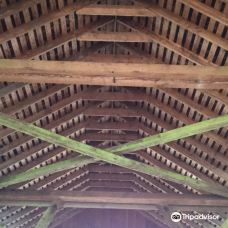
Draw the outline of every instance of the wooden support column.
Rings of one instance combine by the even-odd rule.
[[[56,206],[50,206],[52,207],[48,207],[44,212],[42,216],[35,227],[36,228],[48,228],[48,227],[53,220],[57,209]]]
[[[7,115],[0,113],[0,124],[21,132],[31,135],[40,139],[80,153],[87,156],[92,157],[95,162],[100,160],[139,172],[159,177],[178,183],[188,185],[196,189],[228,197],[228,188],[213,185],[201,180],[196,180],[189,177],[178,174],[174,172],[164,170],[160,168],[151,166],[126,158],[120,156],[122,153],[135,151],[179,139],[212,130],[227,126],[228,124],[228,115],[226,115],[194,124],[173,130],[153,136],[151,136],[129,143],[112,148],[107,151],[90,146],[76,141],[30,124],[17,120]],[[83,165],[88,162],[86,157],[81,157]],[[0,185],[2,188],[4,185],[4,180]],[[24,177],[19,174],[20,180]],[[27,175],[31,175],[28,171]],[[47,165],[46,169],[48,169]]]

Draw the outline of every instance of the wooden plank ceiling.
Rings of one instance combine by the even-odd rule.
[[[228,66],[228,3],[224,0],[155,0],[148,1],[140,0],[93,0],[89,1],[61,0],[1,0],[0,5],[0,59],[74,61],[101,61],[107,64],[121,62],[202,66]],[[132,86],[97,85],[71,84],[67,82],[63,84],[46,83],[17,83],[1,81],[0,86],[0,111],[4,113],[60,134],[96,147],[107,148],[144,137],[191,124],[228,113],[228,90],[225,85],[220,87],[210,82],[207,90],[185,84],[178,89],[145,86],[132,82]],[[227,144],[228,132],[227,127],[217,130],[124,155],[127,157],[150,165],[208,182],[228,189],[228,148]],[[199,194],[197,190],[186,185],[182,185],[101,162],[40,177],[31,181],[13,185],[5,188],[33,190],[93,191],[116,192],[183,194]],[[8,128],[0,127],[0,183],[2,178],[67,159],[75,157],[75,153],[71,151],[26,135]],[[46,208],[27,206],[2,206],[0,210],[0,224],[9,227],[35,227]],[[152,211],[138,211],[159,227],[175,227],[175,224],[170,222],[170,212],[165,209],[187,211],[191,214],[208,213],[206,205],[191,206],[187,204],[174,207],[160,207]],[[220,216],[219,220],[183,220],[180,224],[184,227],[219,227],[227,217],[228,209],[216,203],[209,211]],[[82,209],[59,208],[51,227],[57,227],[69,218],[80,216]]]

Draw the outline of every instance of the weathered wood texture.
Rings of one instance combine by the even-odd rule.
[[[204,196],[197,196],[193,194],[189,195],[166,194],[144,193],[124,193],[95,192],[63,191],[37,191],[15,190],[0,190],[0,204],[22,205],[47,206],[51,205],[54,202],[59,202],[64,207],[73,207],[78,204],[86,207],[90,207],[90,203],[102,208],[104,205],[113,204],[122,205],[120,204],[132,205],[145,206],[145,209],[150,206],[155,209],[157,205],[158,206],[166,206],[170,205],[177,206],[177,205],[184,206],[212,206],[216,205],[222,207],[228,207],[228,200],[224,198],[220,197],[203,195]]]
[[[34,228],[48,228],[49,226],[52,222],[54,218],[56,210],[57,210],[56,206],[51,206],[49,207],[44,211],[42,216],[36,225],[36,227]]]
[[[36,83],[41,81],[44,83],[51,83],[68,84],[72,83],[77,84],[104,85],[127,86],[135,86],[154,87],[158,86],[162,87],[185,88],[197,88],[204,89],[209,88],[213,89],[224,88],[228,87],[228,72],[227,67],[222,67],[218,68],[212,67],[188,66],[175,66],[157,65],[138,63],[111,63],[107,64],[98,60],[95,62],[82,61],[68,62],[56,62],[9,60],[0,60],[0,81]]]
[[[212,66],[227,66],[228,36],[227,24],[228,6],[227,1],[172,0],[146,1],[140,0],[132,2],[127,0],[113,1],[86,1],[61,0],[51,1],[43,0],[31,1],[2,0],[0,4],[0,58],[16,58],[21,59],[82,61],[93,62],[98,60],[106,65],[113,63],[133,63]],[[129,87],[119,87],[110,79],[112,87],[88,87],[84,85],[57,85],[38,84],[31,84],[0,82],[0,111],[69,137],[105,149],[122,142],[151,135],[228,113],[227,86],[215,87],[211,81],[207,82],[213,90],[195,89],[196,82],[202,85],[199,76],[190,89],[175,81],[183,89],[149,88],[133,89]],[[180,140],[124,156],[170,171],[195,178],[200,178],[216,186],[228,186],[227,178],[227,127],[219,130]],[[134,191],[130,188],[142,191],[180,193],[197,192],[193,189],[169,181],[134,172],[136,176],[122,175],[128,170],[119,168],[102,168],[98,163],[78,170],[72,169],[55,173],[49,176],[41,176],[31,181],[14,185],[10,187],[36,189],[44,188],[55,189],[62,188],[66,189],[91,190],[117,191]],[[28,171],[34,167],[42,167],[72,158],[72,152],[49,143],[42,142],[32,137],[24,135],[8,128],[2,128],[0,132],[0,177],[0,182],[5,177]],[[43,207],[36,210],[32,207],[1,207],[0,212],[1,224],[11,227],[34,227],[43,213]],[[164,210],[145,214],[162,227],[170,227],[167,218],[161,216]],[[221,225],[224,220],[214,221],[203,221],[201,225],[207,228]],[[198,227],[194,221],[182,225],[186,227]],[[228,216],[223,211],[216,209],[223,219]],[[196,208],[188,206],[188,210],[196,211]],[[113,188],[108,188],[108,177]],[[80,36],[88,38],[80,41]],[[139,86],[137,81],[133,86]],[[131,42],[140,40],[145,42]],[[182,211],[187,208],[182,206]],[[127,43],[122,41],[132,41]]]
[[[164,143],[179,139],[199,133],[219,128],[228,125],[228,115],[227,115],[198,123],[154,136],[147,137],[137,141],[114,147],[107,151],[89,146],[73,140],[27,123],[24,123],[14,119],[4,114],[0,114],[0,123],[3,125],[33,136],[48,142],[55,144],[82,154],[94,158],[94,162],[99,160],[103,161],[133,170],[147,174],[156,176],[182,184],[186,184],[196,189],[228,197],[228,192],[226,188],[216,187],[202,180],[200,181],[185,177],[172,172],[153,167],[125,158],[121,157],[115,154],[120,154],[135,151],[159,144],[163,140]],[[90,159],[79,157],[79,164],[81,161],[83,165],[91,162]],[[72,160],[68,161],[72,164]]]

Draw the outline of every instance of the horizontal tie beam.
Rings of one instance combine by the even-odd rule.
[[[93,205],[99,208],[106,205],[106,209],[114,205],[130,205],[135,207],[148,208],[151,206],[155,209],[161,206],[170,206],[209,207],[209,208],[214,206],[224,208],[228,207],[228,199],[222,197],[207,195],[186,194],[182,195],[174,193],[165,194],[163,193],[153,193],[113,192],[94,192],[88,191],[88,192],[56,190],[51,191],[43,190],[38,191],[34,190],[0,190],[0,205],[12,205],[17,206],[24,205],[45,207],[49,207],[53,205],[53,203],[59,204],[58,206],[63,208],[68,207],[78,207],[78,204],[85,208],[89,207]]]

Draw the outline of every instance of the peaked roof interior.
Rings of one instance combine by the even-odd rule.
[[[102,0],[98,1],[48,0],[1,0],[0,5],[0,58],[5,59],[77,61],[104,61],[108,64],[114,62],[148,62],[155,64],[222,66],[228,65],[228,2],[224,0]],[[228,113],[228,89],[212,90],[188,88],[155,88],[88,85],[54,84],[38,83],[40,84],[0,82],[0,111],[17,118],[57,133],[99,148],[107,148],[194,123]],[[224,127],[216,130],[123,155],[137,161],[197,179],[200,179],[218,186],[228,187],[228,157],[227,148],[228,129]],[[79,168],[75,168],[40,177],[33,180],[9,186],[5,189],[55,190],[119,192],[129,192],[191,194],[201,194],[199,191],[190,187],[102,162],[97,162]],[[0,183],[2,178],[78,156],[79,154],[2,126],[0,132]],[[0,206],[0,224],[10,228],[23,227],[35,227],[46,208],[28,207]],[[137,227],[176,227],[166,216],[170,214],[163,208],[154,211],[132,210],[122,212],[123,227],[133,227],[129,221],[133,219],[143,221]],[[111,215],[101,210],[90,209],[60,208],[50,227],[64,227],[80,220],[79,217],[94,213],[94,220],[106,216],[112,217],[112,212],[118,221],[118,211],[110,211]],[[183,220],[180,224],[184,227],[219,227],[227,217],[228,209],[215,204],[214,207],[209,209],[202,206],[197,208],[184,207],[179,210],[187,211],[191,214],[203,213],[220,214],[219,220]],[[110,227],[102,223],[96,227]]]

